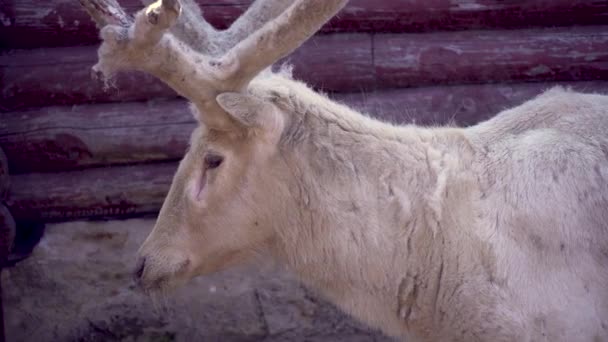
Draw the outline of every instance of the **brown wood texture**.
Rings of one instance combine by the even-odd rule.
[[[499,82],[518,80],[545,79],[557,80],[608,79],[608,26],[571,29],[541,29],[533,31],[522,30],[504,31],[499,33],[487,31],[420,34],[376,35],[374,42],[374,61],[376,73],[376,82],[386,87],[418,86],[423,84],[438,83]]]
[[[0,342],[5,342],[5,331],[4,316],[3,297],[3,293],[1,281],[2,277],[2,269],[0,266]]]
[[[587,0],[538,0],[516,1],[492,0],[351,0],[347,7],[322,30],[326,32],[346,31],[385,32],[418,32],[434,30],[457,30],[466,29],[556,26],[579,24],[604,24],[608,19],[608,5],[607,1]],[[66,46],[92,44],[98,41],[98,32],[93,23],[77,1],[53,0],[44,1],[32,0],[5,0],[0,3],[0,16],[2,20],[0,27],[0,45],[16,48],[28,48],[46,46]],[[224,28],[247,9],[252,0],[198,0],[207,20],[219,28]],[[119,2],[130,14],[141,8],[139,0],[124,0]]]
[[[324,91],[348,92],[396,87],[445,84],[526,81],[568,81],[599,80],[608,78],[608,26],[504,31],[478,31],[408,34],[341,34],[317,36],[286,59],[294,65],[296,77]],[[104,89],[104,83],[91,78],[91,67],[96,61],[96,46],[11,51],[0,54],[0,89],[3,99],[0,111],[10,111],[42,106],[141,100],[176,96],[172,90],[151,77],[140,73],[122,73],[109,89]]]
[[[174,173],[177,167],[177,162],[166,164],[153,164],[87,169],[88,170],[49,174],[27,174],[13,177],[13,188],[7,204],[16,221],[25,220],[29,222],[40,221],[48,222],[72,220],[86,218],[117,217],[126,217],[157,212],[162,204],[170,185]]]
[[[12,173],[60,171],[84,167],[163,160],[179,159],[185,150],[188,136],[196,124],[184,100],[170,100],[170,101],[92,105],[69,107],[46,107],[39,110],[10,114],[0,113],[0,145],[8,150]]]
[[[177,99],[165,101],[59,107],[49,107],[25,112],[0,114],[0,145],[7,153],[11,169],[14,174],[33,172],[54,172],[98,166],[177,160],[182,157],[187,145],[189,136],[196,124],[188,109],[185,101]],[[372,93],[334,94],[330,97],[386,121],[397,123],[415,123],[425,125],[453,122],[463,126],[470,125],[490,117],[504,109],[522,103],[554,85],[554,83],[465,85],[392,90]],[[608,82],[559,83],[580,91],[608,93]]]
[[[85,103],[144,100],[162,97],[176,97],[175,92],[153,77],[139,72],[120,73],[110,85],[92,78],[91,68],[97,61],[97,47],[80,47],[8,51],[0,55],[0,89],[3,99],[0,105],[0,111],[4,111],[51,105],[69,105]],[[303,49],[289,58],[296,67],[296,75],[302,75],[308,82],[330,90],[359,89],[358,84],[369,87],[374,82],[371,49],[371,36],[364,34],[340,34],[338,35],[320,36],[309,41]]]
[[[5,154],[2,148],[0,148],[0,202],[5,199],[7,194],[10,187],[9,174],[9,168],[7,159]],[[4,125],[0,123],[0,127]]]

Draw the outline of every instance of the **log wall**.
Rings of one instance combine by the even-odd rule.
[[[181,159],[186,148],[190,134],[196,124],[183,99],[174,100],[71,106],[47,107],[20,112],[0,113],[0,142],[9,158],[12,173],[52,172],[110,165],[129,164]],[[501,110],[518,104],[557,84],[583,91],[608,92],[608,83],[590,82],[462,85],[398,89],[367,93],[333,94],[332,98],[385,121],[396,123],[415,123],[424,125],[443,124],[450,122],[463,126],[470,125],[490,117]]]
[[[549,27],[579,24],[592,25],[605,24],[608,17],[608,8],[604,1],[574,0],[528,0],[524,1],[480,0],[473,2],[469,0],[351,0],[345,10],[325,26],[321,32],[420,32],[442,30],[454,30],[500,28]],[[36,48],[44,46],[69,46],[98,43],[98,32],[94,24],[76,1],[52,0],[45,1],[33,0],[5,0],[0,3],[0,15],[4,24],[0,27],[0,44],[17,48]],[[203,11],[207,20],[218,28],[224,28],[247,9],[252,0],[197,0]],[[123,0],[119,1],[128,12],[133,13],[141,8],[139,0]]]
[[[602,26],[508,31],[474,31],[409,34],[336,34],[315,37],[285,60],[294,65],[295,77],[325,91],[336,92],[370,91],[400,87],[416,87],[443,84],[463,84],[497,82],[568,81],[602,80],[608,78],[608,31]],[[174,91],[150,76],[139,73],[121,73],[111,85],[91,78],[91,66],[97,61],[96,46],[11,51],[0,56],[0,89],[4,98],[0,110],[11,111],[44,106],[143,100],[176,96]]]
[[[182,156],[195,123],[186,107],[186,103],[170,89],[151,77],[136,73],[122,73],[110,85],[91,78],[90,68],[96,62],[97,30],[77,1],[6,0],[0,3],[0,79],[0,146],[5,152],[9,162],[0,161],[0,194],[5,196],[4,208],[0,203],[0,212],[11,214],[17,221],[40,222],[153,214],[159,209],[178,161]],[[465,126],[487,119],[504,109],[522,103],[554,85],[561,85],[584,91],[608,93],[608,2],[593,0],[539,0],[517,1],[485,0],[351,0],[346,9],[323,28],[322,32],[284,61],[294,65],[295,76],[316,88],[330,93],[330,97],[384,120],[398,123],[439,124],[450,122]],[[206,18],[220,29],[226,27],[248,7],[250,0],[200,0]],[[120,0],[130,13],[140,8],[139,0]],[[6,181],[10,167],[10,190]]]

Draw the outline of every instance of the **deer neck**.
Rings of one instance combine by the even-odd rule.
[[[335,113],[322,109],[317,112],[309,111],[299,124],[302,131],[294,148],[284,154],[286,166],[291,175],[290,188],[294,208],[289,211],[289,223],[277,228],[281,247],[281,257],[304,282],[350,313],[397,335],[403,334],[403,318],[399,313],[399,293],[405,277],[415,278],[420,282],[434,282],[437,276],[426,271],[436,269],[435,256],[442,253],[441,244],[435,243],[441,235],[440,224],[445,204],[446,178],[461,171],[470,155],[465,138],[458,129],[425,129],[412,126],[396,127],[375,122],[354,113]]]

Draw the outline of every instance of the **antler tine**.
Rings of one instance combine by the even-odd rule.
[[[251,34],[259,29],[265,24],[279,15],[288,7],[295,2],[293,0],[257,0],[226,30],[221,32],[221,37],[224,52],[228,50]]]
[[[132,23],[132,19],[126,14],[116,0],[79,0],[81,4],[99,27],[103,27],[107,25],[116,25],[126,27]]]
[[[268,22],[257,31],[240,42],[227,52],[219,63],[230,67],[230,71],[226,77],[234,90],[242,90],[256,76],[265,69],[297,48],[315,33],[338,12],[345,6],[348,0],[298,0],[281,14],[273,20]]]
[[[200,8],[194,0],[180,0],[182,11],[176,23],[170,28],[170,32],[197,52],[210,55],[221,55],[224,51],[223,46],[217,45],[218,35],[218,31],[204,19],[203,15]],[[147,6],[154,2],[153,0],[142,0],[142,3]]]
[[[213,56],[219,57],[239,42],[246,38],[251,32],[255,32],[267,22],[273,19],[283,12],[295,0],[257,0],[227,29],[223,31],[218,31],[205,20],[200,8],[194,0],[180,0],[183,9],[182,13],[175,24],[170,30],[176,37],[187,44],[195,51]],[[142,0],[142,3],[147,6],[151,4],[154,0]]]
[[[115,0],[80,0],[83,5],[94,19],[101,25],[109,24],[101,29],[101,35],[103,42],[98,52],[99,61],[92,69],[103,74],[111,76],[114,72],[125,69],[133,69],[148,72],[162,80],[183,96],[195,102],[199,102],[214,98],[218,78],[216,68],[209,63],[209,57],[195,51],[190,46],[171,35],[163,34],[169,29],[175,25],[181,11],[181,2],[177,0],[158,0],[136,14],[134,22],[125,20],[124,12]]]

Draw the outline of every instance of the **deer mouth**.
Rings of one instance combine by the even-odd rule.
[[[147,294],[151,294],[157,292],[165,292],[174,289],[184,283],[191,278],[190,273],[190,261],[187,259],[176,264],[167,265],[166,263],[158,263],[149,258],[141,258],[133,273],[135,282],[142,291]]]

